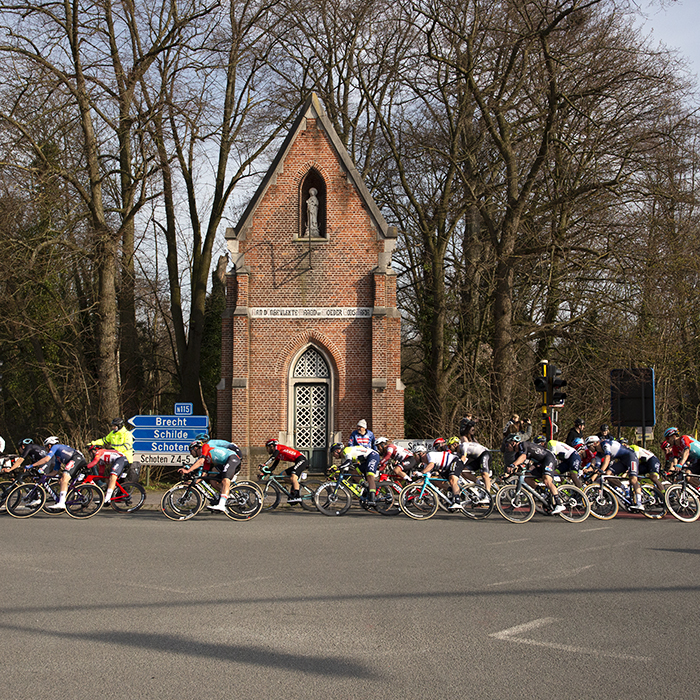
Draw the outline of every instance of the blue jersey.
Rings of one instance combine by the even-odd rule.
[[[359,430],[354,430],[351,434],[348,442],[348,446],[358,446],[365,447],[376,450],[375,437],[371,430],[366,430],[364,435],[360,434]]]
[[[69,446],[61,444],[56,444],[51,449],[48,454],[49,457],[55,458],[56,465],[63,466],[72,460],[83,457],[82,453]]]

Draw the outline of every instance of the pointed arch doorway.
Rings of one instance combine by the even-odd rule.
[[[326,470],[329,439],[332,433],[332,419],[333,375],[330,362],[320,348],[309,344],[292,363],[289,380],[290,388],[290,428],[294,438],[294,447],[307,456],[313,472],[322,472]]]

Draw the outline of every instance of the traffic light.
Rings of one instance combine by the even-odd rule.
[[[547,375],[546,379],[547,389],[547,404],[553,406],[559,406],[563,405],[567,395],[561,389],[567,385],[567,381],[561,378],[561,370],[553,365],[549,365],[547,369]]]
[[[543,395],[542,400],[542,405],[547,405],[548,401],[547,397],[548,387],[548,381],[547,376],[543,374],[544,375],[537,376],[534,381],[534,385],[537,392]],[[546,373],[546,365],[542,365],[542,371]]]

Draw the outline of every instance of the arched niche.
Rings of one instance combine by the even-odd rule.
[[[300,189],[300,199],[299,203],[300,217],[299,238],[303,238],[322,239],[327,239],[327,190],[325,180],[318,170],[311,168],[302,181]]]

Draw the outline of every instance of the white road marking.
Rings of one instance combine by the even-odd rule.
[[[612,529],[612,526],[605,526],[603,527],[599,527],[586,529],[584,530],[580,530],[580,532],[590,532],[599,530],[603,530]]]
[[[494,546],[498,545],[515,543],[527,541],[531,540],[531,538],[520,538],[518,539],[514,539],[505,541],[488,543],[486,546]]]
[[[258,577],[233,581],[227,581],[223,583],[218,583],[206,586],[199,586],[187,589],[153,585],[134,582],[122,582],[122,585],[126,585],[130,586],[143,588],[151,590],[188,595],[210,589],[223,587],[271,579],[271,575],[264,577]]]
[[[623,654],[603,650],[542,641],[514,636],[556,622],[558,618],[546,617],[509,628],[500,632],[494,633],[489,636],[498,640],[543,647],[565,651],[571,653],[583,654],[631,661],[652,662],[652,657]]]
[[[582,572],[594,566],[593,564],[557,573],[548,573],[546,576],[547,580],[570,577]],[[491,587],[533,581],[542,581],[542,575],[527,577],[511,580],[491,583],[486,586]]]

